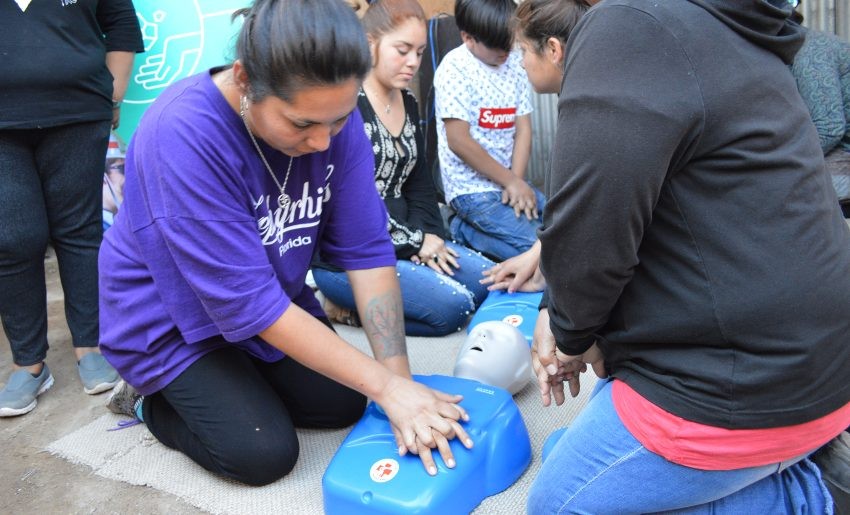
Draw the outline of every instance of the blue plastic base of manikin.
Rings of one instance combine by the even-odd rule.
[[[485,498],[502,491],[514,483],[531,462],[531,446],[526,426],[510,393],[503,389],[486,385],[472,380],[438,375],[414,377],[416,381],[443,392],[464,395],[461,405],[469,412],[470,420],[463,425],[475,443],[473,449],[467,449],[455,439],[450,444],[456,463],[455,469],[447,468],[435,450],[434,457],[438,470],[437,476],[428,476],[418,456],[410,454],[399,456],[387,417],[374,402],[369,404],[364,415],[346,438],[322,477],[324,509],[327,514],[409,514],[413,513],[468,514]]]

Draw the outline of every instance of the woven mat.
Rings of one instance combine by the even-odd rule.
[[[154,439],[143,425],[110,432],[122,418],[104,410],[105,414],[91,423],[47,446],[48,451],[74,463],[91,467],[96,475],[106,478],[149,487],[174,495],[193,506],[211,513],[234,514],[283,513],[319,513],[323,512],[321,481],[325,469],[349,430],[297,430],[302,451],[295,469],[283,479],[264,487],[250,487],[214,476],[178,452],[167,448]],[[543,442],[550,432],[569,423],[584,405],[595,381],[591,374],[583,374],[582,393],[577,399],[568,400],[563,407],[542,408],[537,388],[531,383],[514,397],[521,411],[530,435],[533,457],[531,465],[515,484],[503,492],[485,499],[474,513],[524,513],[528,489],[540,466],[540,456]],[[436,374],[451,375],[456,354],[466,335],[465,331],[441,338],[408,337],[408,350],[413,374]],[[368,352],[368,343],[362,330],[343,326],[335,326],[340,336],[358,348]]]

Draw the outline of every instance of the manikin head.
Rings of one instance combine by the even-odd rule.
[[[529,346],[526,339],[518,329],[502,321],[487,321],[476,325],[468,335],[458,354],[453,375],[458,377],[476,380],[483,383],[503,388],[514,394],[518,392],[527,384],[531,377],[531,358]]]

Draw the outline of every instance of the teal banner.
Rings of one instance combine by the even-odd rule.
[[[236,9],[249,6],[251,0],[134,0],[137,16],[142,30],[145,52],[136,56],[133,70],[122,107],[120,125],[116,132],[125,143],[129,141],[144,112],[162,90],[174,82],[207,69],[232,62],[235,58],[235,43],[242,21],[241,17],[231,22],[231,16]]]

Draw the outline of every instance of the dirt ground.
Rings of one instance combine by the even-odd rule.
[[[54,386],[38,398],[38,404],[35,410],[23,416],[0,419],[0,513],[7,515],[28,514],[92,514],[97,513],[144,514],[192,514],[203,513],[173,496],[147,487],[141,487],[102,478],[93,474],[90,468],[73,464],[49,453],[44,449],[51,443],[85,425],[104,414],[108,393],[91,396],[84,393],[77,374],[70,336],[65,320],[63,298],[55,257],[50,253],[46,259],[48,294],[50,350],[46,359],[55,378]],[[0,330],[0,383],[5,384],[11,371],[12,360],[8,342]]]

